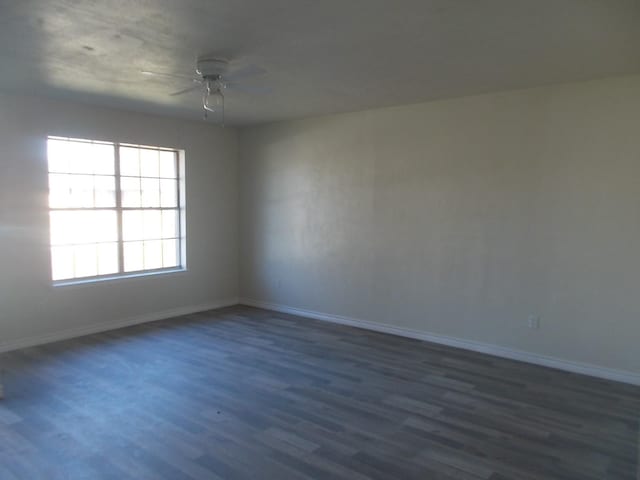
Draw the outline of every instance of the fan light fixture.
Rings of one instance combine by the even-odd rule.
[[[220,78],[215,79],[207,78],[203,96],[203,101],[204,117],[206,120],[208,116],[208,112],[215,113],[221,112],[222,117],[222,123],[224,126],[224,96],[222,91],[225,87],[224,83],[222,82]]]
[[[228,63],[225,59],[211,58],[201,58],[197,60],[196,73],[201,76],[205,84],[203,95],[203,100],[204,118],[207,119],[208,112],[215,113],[221,112],[222,117],[222,123],[224,126],[224,96],[222,92],[226,87],[222,79],[222,74],[228,69]]]

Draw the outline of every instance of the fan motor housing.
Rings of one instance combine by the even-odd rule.
[[[228,61],[223,59],[215,58],[201,58],[197,60],[196,73],[204,78],[217,78],[221,76],[225,71],[227,69]]]

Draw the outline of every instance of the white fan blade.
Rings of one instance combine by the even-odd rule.
[[[262,75],[266,73],[266,70],[262,68],[255,65],[249,65],[242,67],[235,70],[231,70],[223,74],[222,76],[225,81],[233,82],[244,78]]]
[[[170,96],[176,96],[184,94],[198,89],[202,88],[200,84],[196,84],[196,85],[191,86],[182,90],[176,92],[170,93]]]
[[[244,93],[252,95],[262,95],[271,93],[274,90],[270,87],[262,85],[248,85],[237,83],[226,83],[226,89],[235,92]]]
[[[192,76],[190,76],[175,74],[160,72],[151,71],[145,70],[140,71],[140,73],[144,75],[150,76],[165,77],[170,78],[187,79],[195,81],[199,81],[198,80]]]

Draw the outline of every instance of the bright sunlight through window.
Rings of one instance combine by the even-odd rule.
[[[145,272],[159,272],[182,268],[182,249],[181,212],[178,152],[174,150],[55,137],[48,137],[50,227],[52,276],[53,281],[121,276]]]

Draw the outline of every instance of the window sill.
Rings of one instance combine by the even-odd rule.
[[[52,287],[60,287],[86,285],[89,285],[98,283],[132,279],[146,277],[150,277],[161,276],[167,274],[185,273],[188,269],[181,267],[177,268],[165,269],[160,270],[128,273],[105,276],[53,281]]]

